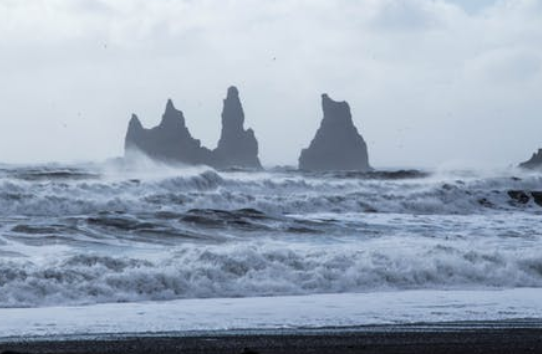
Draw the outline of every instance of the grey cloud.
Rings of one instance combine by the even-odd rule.
[[[495,51],[487,52],[467,63],[466,74],[482,82],[486,82],[489,84],[520,84],[524,82],[537,79],[541,71],[542,65],[542,50],[536,50],[536,48],[508,48]]]
[[[439,25],[438,18],[432,15],[428,8],[430,6],[427,2],[415,0],[395,0],[393,1],[385,0],[380,3],[378,10],[371,22],[376,28],[380,30],[403,31],[428,29]]]
[[[166,97],[172,97],[185,114],[188,128],[210,148],[218,141],[222,95],[227,86],[237,84],[242,92],[245,112],[259,138],[263,164],[295,164],[301,149],[309,143],[321,117],[319,98],[323,91],[350,102],[356,125],[362,127],[375,165],[434,165],[450,159],[478,159],[502,165],[520,159],[542,142],[534,132],[541,129],[539,93],[542,89],[539,44],[542,37],[542,15],[535,0],[500,1],[481,12],[464,11],[460,1],[404,0],[336,0],[262,0],[256,5],[250,0],[223,1],[219,0],[185,1],[102,0],[105,8],[86,9],[88,1],[57,0],[48,2],[30,0],[13,4],[0,1],[0,96],[0,161],[99,159],[121,154],[125,127],[132,111],[140,112],[146,126],[153,126]],[[512,130],[523,135],[521,141],[488,149],[479,148]],[[487,138],[484,128],[498,110],[502,130]],[[280,127],[287,123],[295,128],[286,137]],[[459,149],[450,136],[465,142]],[[469,133],[462,129],[468,123]]]

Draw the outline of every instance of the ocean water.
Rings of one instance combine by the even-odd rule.
[[[542,318],[542,287],[542,208],[534,197],[542,188],[542,175],[516,171],[402,171],[371,173],[303,173],[281,167],[263,172],[237,171],[220,172],[207,168],[173,168],[145,162],[136,166],[114,162],[80,165],[0,166],[0,337],[47,334],[151,332],[156,331],[220,329],[335,327],[371,324]]]

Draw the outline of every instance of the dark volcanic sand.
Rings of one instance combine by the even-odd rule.
[[[88,339],[53,338],[25,340],[17,339],[0,342],[0,353],[71,353],[75,354],[98,353],[108,354],[117,353],[155,353],[159,354],[176,353],[222,353],[226,354],[255,353],[296,353],[332,354],[353,353],[410,353],[415,354],[434,353],[453,354],[474,353],[542,353],[542,328],[537,326],[506,325],[500,323],[491,325],[447,325],[387,326],[340,330],[273,331],[225,332],[210,334],[177,334],[142,336],[119,336],[111,335]]]

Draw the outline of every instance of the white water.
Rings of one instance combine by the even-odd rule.
[[[63,317],[79,310],[85,317],[112,306],[131,319],[130,311],[152,313],[176,304],[192,304],[190,301],[219,309],[222,299],[235,297],[235,314],[255,301],[262,306],[298,305],[319,294],[315,307],[332,308],[331,301],[343,302],[350,298],[377,302],[382,293],[401,300],[402,295],[428,292],[456,299],[464,305],[448,308],[441,318],[430,311],[415,311],[416,306],[423,306],[424,296],[412,301],[412,306],[398,302],[392,315],[383,311],[383,318],[367,317],[368,321],[333,313],[329,319],[295,323],[296,313],[291,318],[274,317],[275,309],[257,325],[264,328],[290,322],[292,325],[349,326],[405,317],[409,321],[468,320],[476,303],[470,303],[467,294],[511,294],[501,298],[496,307],[486,306],[482,312],[473,312],[482,319],[525,317],[541,318],[540,308],[530,301],[542,289],[542,207],[536,203],[531,192],[542,191],[542,175],[521,173],[518,170],[504,173],[436,173],[428,177],[397,179],[390,175],[335,174],[301,174],[295,171],[251,172],[216,172],[205,168],[175,169],[147,164],[144,171],[121,165],[5,167],[0,170],[0,316],[11,321],[18,312],[39,322],[49,313],[65,314],[51,322],[52,331],[64,332]],[[194,314],[186,329],[219,328],[219,323],[205,322],[206,315]],[[525,204],[510,198],[509,190],[522,190],[529,196]],[[349,301],[349,311],[365,311],[364,305]],[[168,330],[168,320],[162,329],[159,315],[150,322],[161,330]],[[246,317],[245,327],[256,326],[256,315]],[[101,326],[83,321],[74,328]],[[513,302],[520,311],[507,311]],[[309,306],[301,318],[310,318]],[[14,331],[25,329],[13,323]],[[133,330],[119,325],[117,330]],[[345,318],[344,323],[332,318]]]
[[[96,167],[84,169],[48,168],[41,167],[27,170],[21,168],[0,173],[0,216],[50,216],[84,215],[106,211],[137,213],[166,210],[179,212],[197,208],[230,209],[253,208],[268,213],[281,214],[331,212],[335,213],[375,211],[389,213],[424,214],[459,214],[486,213],[490,211],[517,211],[517,207],[510,205],[509,190],[542,190],[542,175],[532,174],[514,175],[510,173],[484,176],[475,174],[445,175],[435,175],[431,177],[399,180],[388,180],[365,178],[348,178],[339,173],[335,175],[304,175],[292,172],[232,173],[221,173],[204,168],[173,170],[169,169],[146,173],[139,171],[105,171]],[[538,213],[542,212],[532,200],[522,208]],[[67,173],[71,178],[60,178],[57,173]],[[480,205],[480,199],[486,199],[487,205]]]
[[[417,291],[320,295],[289,297],[234,299],[210,299],[180,300],[168,302],[154,302],[96,305],[84,307],[60,307],[29,309],[0,309],[0,340],[6,341],[11,337],[28,339],[33,336],[83,336],[87,338],[103,334],[127,334],[180,333],[194,331],[218,331],[256,329],[311,329],[338,327],[351,327],[369,325],[427,323],[465,321],[500,321],[510,319],[539,319],[542,314],[542,289],[523,289],[499,291]]]
[[[25,258],[0,261],[0,303],[5,307],[67,305],[75,305],[108,302],[128,302],[169,300],[184,298],[208,298],[356,292],[415,289],[464,289],[542,287],[542,246],[540,240],[520,240],[505,237],[501,240],[476,236],[476,240],[466,241],[457,236],[452,240],[430,237],[413,237],[407,234],[402,236],[367,238],[363,240],[345,237],[335,242],[329,239],[283,242],[262,237],[259,241],[238,241],[215,245],[190,245],[170,247],[167,251],[153,248],[127,251],[118,246],[108,251],[72,255],[73,251],[61,246],[60,256],[43,255],[32,260]]]

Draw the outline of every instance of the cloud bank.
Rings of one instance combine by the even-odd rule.
[[[166,0],[162,1],[124,0],[3,0],[0,9],[0,162],[94,160],[121,155],[127,122],[132,112],[137,112],[146,126],[157,124],[169,96],[184,113],[191,132],[210,148],[219,137],[221,104],[228,85],[238,85],[249,125],[254,128],[260,143],[263,164],[295,164],[301,148],[308,144],[322,117],[319,101],[323,91],[336,99],[349,100],[356,124],[367,140],[373,166],[433,166],[454,162],[502,166],[527,158],[542,142],[542,2],[535,0],[486,1],[475,9],[469,1],[419,0],[260,0]]]

